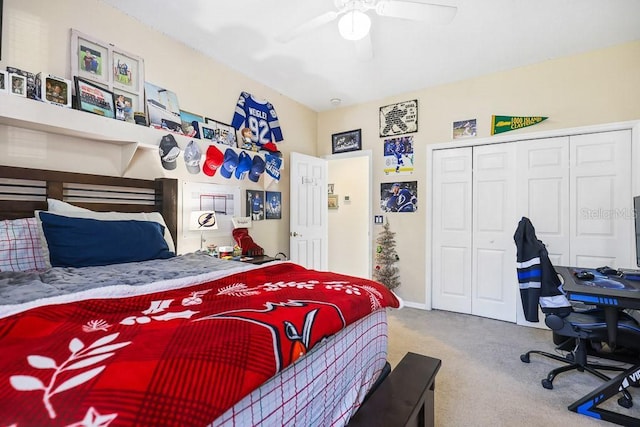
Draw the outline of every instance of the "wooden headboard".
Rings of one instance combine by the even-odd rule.
[[[178,185],[176,179],[162,178],[151,180],[116,177],[5,166],[0,166],[0,219],[11,219],[33,217],[35,210],[47,210],[46,198],[53,198],[95,211],[148,212],[156,211],[161,213],[175,242],[177,242],[177,197]]]

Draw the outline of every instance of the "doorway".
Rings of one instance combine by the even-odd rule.
[[[328,266],[330,271],[360,277],[371,278],[372,271],[371,231],[372,217],[372,154],[370,150],[345,153],[325,157],[328,162],[328,191],[334,193],[329,195],[328,220]]]

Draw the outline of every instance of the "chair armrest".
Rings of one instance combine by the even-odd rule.
[[[564,320],[560,316],[553,314],[549,314],[545,316],[545,324],[551,329],[555,331],[561,330],[564,326],[565,324]]]

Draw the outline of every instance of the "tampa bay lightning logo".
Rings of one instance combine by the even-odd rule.
[[[197,220],[198,224],[200,228],[211,228],[215,227],[216,223],[216,217],[214,213],[210,212],[207,212],[200,215]]]

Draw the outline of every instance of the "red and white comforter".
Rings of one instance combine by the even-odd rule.
[[[382,307],[399,307],[399,300],[382,285],[365,279],[305,269],[292,263],[279,263],[190,286],[122,298],[85,298],[81,301],[36,307],[0,320],[0,426],[43,426],[206,425],[277,373],[303,356],[322,340]]]

